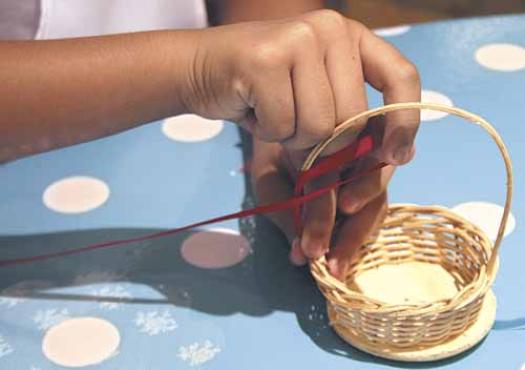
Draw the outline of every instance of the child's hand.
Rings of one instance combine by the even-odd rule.
[[[189,91],[186,95],[186,105],[188,110],[210,118],[224,118],[237,122],[261,140],[269,142],[280,142],[290,151],[304,150],[311,147],[332,133],[336,124],[367,107],[365,80],[382,92],[386,103],[420,100],[420,86],[417,71],[395,48],[358,23],[348,19],[333,11],[323,10],[308,13],[299,17],[278,21],[244,23],[204,30],[199,37],[196,54],[189,77]],[[380,158],[392,164],[403,164],[409,160],[420,114],[414,110],[387,123]]]
[[[383,93],[385,103],[420,101],[420,84],[416,68],[394,48],[360,24],[331,11],[316,11],[296,18],[280,21],[241,24],[206,30],[201,35],[193,69],[193,78],[187,103],[191,110],[211,118],[227,118],[240,124],[255,135],[253,177],[259,200],[263,203],[286,199],[292,195],[293,174],[302,162],[308,149],[332,134],[336,124],[367,108],[365,81]],[[273,219],[287,235],[292,245],[291,260],[297,263],[305,263],[307,258],[316,258],[328,251],[338,209],[352,217],[343,217],[335,245],[329,256],[330,269],[335,276],[341,277],[352,253],[366,238],[382,216],[386,208],[386,187],[394,168],[388,167],[340,190],[339,196],[333,191],[308,203],[304,209],[304,232],[297,240],[293,234],[291,213],[274,214]],[[419,123],[419,111],[409,110],[387,116],[377,158],[397,166],[408,162],[413,154],[413,142]],[[345,137],[329,150],[334,151],[349,143],[350,137]],[[311,186],[321,186],[336,179],[323,178]]]
[[[360,179],[340,189],[336,200],[335,192],[328,200],[308,202],[304,210],[312,212],[309,219],[304,220],[304,228],[302,239],[314,235],[325,243],[321,248],[302,243],[300,238],[295,235],[293,221],[293,211],[289,211],[271,214],[270,218],[284,233],[291,244],[290,261],[297,265],[305,264],[308,258],[314,258],[328,251],[329,244],[333,244],[327,256],[330,271],[335,277],[342,279],[355,251],[379,225],[386,214],[387,206],[387,195],[386,188],[394,170],[394,166],[387,166]],[[263,142],[254,138],[254,151],[251,172],[254,189],[261,204],[271,203],[284,200],[292,197],[296,171],[287,151],[279,144]],[[369,157],[363,159],[360,164],[366,168],[374,164],[375,159]],[[324,178],[323,182],[333,182],[335,178]],[[339,214],[337,224],[334,228],[336,210]],[[332,230],[336,233],[332,239]]]

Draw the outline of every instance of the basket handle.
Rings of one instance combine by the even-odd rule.
[[[454,115],[458,116],[480,126],[487,131],[498,147],[504,161],[506,172],[506,196],[504,210],[499,227],[497,236],[488,264],[488,274],[491,275],[494,270],[500,245],[502,241],[510,210],[512,195],[513,172],[510,157],[506,147],[501,137],[489,122],[479,116],[462,109],[434,103],[408,102],[410,103],[399,103],[387,105],[365,111],[350,118],[336,127],[332,136],[326,139],[314,147],[305,160],[302,167],[302,171],[308,170],[326,147],[345,131],[352,128],[359,122],[363,120],[367,120],[372,117],[398,110],[407,109],[430,109],[448,113]]]

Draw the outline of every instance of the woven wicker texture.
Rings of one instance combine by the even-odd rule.
[[[512,172],[510,158],[501,138],[493,127],[484,119],[463,109],[428,103],[402,103],[384,106],[361,113],[338,126],[333,136],[316,146],[305,161],[302,170],[308,170],[326,147],[345,131],[360,126],[369,118],[391,112],[410,109],[431,109],[455,115],[480,126],[487,131],[499,148],[505,164],[507,177],[505,206],[497,237],[493,244],[481,229],[447,209],[439,206],[423,206],[404,204],[391,205],[380,230],[358,249],[344,282],[335,279],[328,271],[325,256],[311,262],[310,268],[318,286],[327,300],[333,319],[332,325],[337,325],[379,351],[406,350],[435,346],[464,333],[477,319],[483,302],[497,271],[497,256],[509,214],[512,194]],[[452,277],[457,291],[453,296],[432,301],[402,304],[382,301],[364,294],[355,283],[356,276],[384,265],[396,265],[415,262],[439,265]]]

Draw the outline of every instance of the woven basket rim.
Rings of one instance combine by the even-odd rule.
[[[486,273],[486,269],[482,268],[478,274],[478,278],[466,285],[455,294],[454,297],[434,301],[427,303],[417,303],[402,305],[389,303],[376,299],[370,299],[370,304],[359,308],[365,312],[386,313],[395,313],[406,315],[416,315],[428,313],[429,307],[433,307],[433,312],[437,313],[446,311],[452,308],[460,308],[468,304],[479,297],[484,295],[489,289],[495,275],[494,273],[490,276]],[[403,210],[408,207],[412,210],[417,210],[419,214],[428,209],[439,210],[443,212],[440,216],[445,217],[456,222],[463,223],[470,226],[483,240],[483,245],[493,248],[493,244],[487,235],[484,231],[461,216],[441,205],[421,205],[405,203],[394,203],[389,206],[390,211],[398,209]],[[334,278],[333,284],[341,295],[359,295],[364,296],[362,293],[349,289],[346,284],[337,280]],[[328,275],[326,263],[326,259],[322,257],[310,264],[317,263],[316,267]],[[495,272],[497,272],[498,264],[497,258]],[[487,254],[490,255],[490,250],[486,250]]]

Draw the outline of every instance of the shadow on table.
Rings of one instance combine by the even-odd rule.
[[[518,318],[509,320],[496,320],[493,327],[493,330],[525,330],[525,317],[520,317],[522,318]]]
[[[180,252],[181,243],[192,233],[183,233],[143,242],[30,264],[0,268],[0,288],[5,296],[11,294],[8,288],[27,281],[41,282],[25,294],[35,298],[68,300],[120,302],[144,304],[168,304],[183,306],[213,315],[228,315],[239,313],[255,317],[265,316],[277,311],[294,313],[301,328],[318,347],[332,354],[351,358],[358,361],[379,363],[406,368],[438,368],[452,362],[469,353],[444,361],[434,363],[406,364],[378,359],[355,349],[340,339],[328,325],[325,307],[325,300],[317,288],[307,268],[295,268],[288,263],[288,246],[284,236],[264,217],[255,217],[240,220],[240,230],[250,243],[254,252],[238,265],[222,269],[201,269],[184,262]],[[24,236],[0,236],[0,260],[43,253],[48,253],[109,240],[130,238],[158,231],[150,229],[99,229]],[[118,280],[145,285],[157,290],[164,298],[159,299],[141,298],[119,298],[57,292],[55,288],[107,282],[110,277],[99,272],[109,272]],[[252,206],[251,193],[247,186],[244,208]],[[78,277],[89,276],[89,281]]]
[[[268,220],[257,217],[251,224],[251,231],[244,228],[248,239],[252,241],[253,253],[243,262],[231,268],[219,269],[201,269],[184,262],[180,252],[180,246],[190,233],[169,236],[159,239],[30,264],[0,268],[0,289],[6,297],[12,291],[8,288],[27,281],[40,282],[24,293],[33,298],[138,304],[168,304],[186,307],[213,315],[228,315],[240,313],[256,317],[267,315],[275,311],[293,312],[296,316],[299,326],[320,348],[335,355],[348,357],[359,361],[380,363],[407,368],[420,368],[439,367],[456,360],[457,358],[430,364],[405,364],[381,360],[353,348],[341,340],[332,330],[327,323],[324,299],[316,286],[307,268],[295,268],[288,263],[286,241]],[[38,253],[48,253],[69,248],[109,240],[134,237],[157,231],[152,229],[101,229],[95,230],[21,236],[0,237],[0,259],[11,258]],[[158,291],[163,298],[125,298],[63,293],[54,288],[67,287],[107,282],[112,277],[100,272],[109,272],[117,280],[149,286]],[[87,276],[88,280],[78,278]]]

